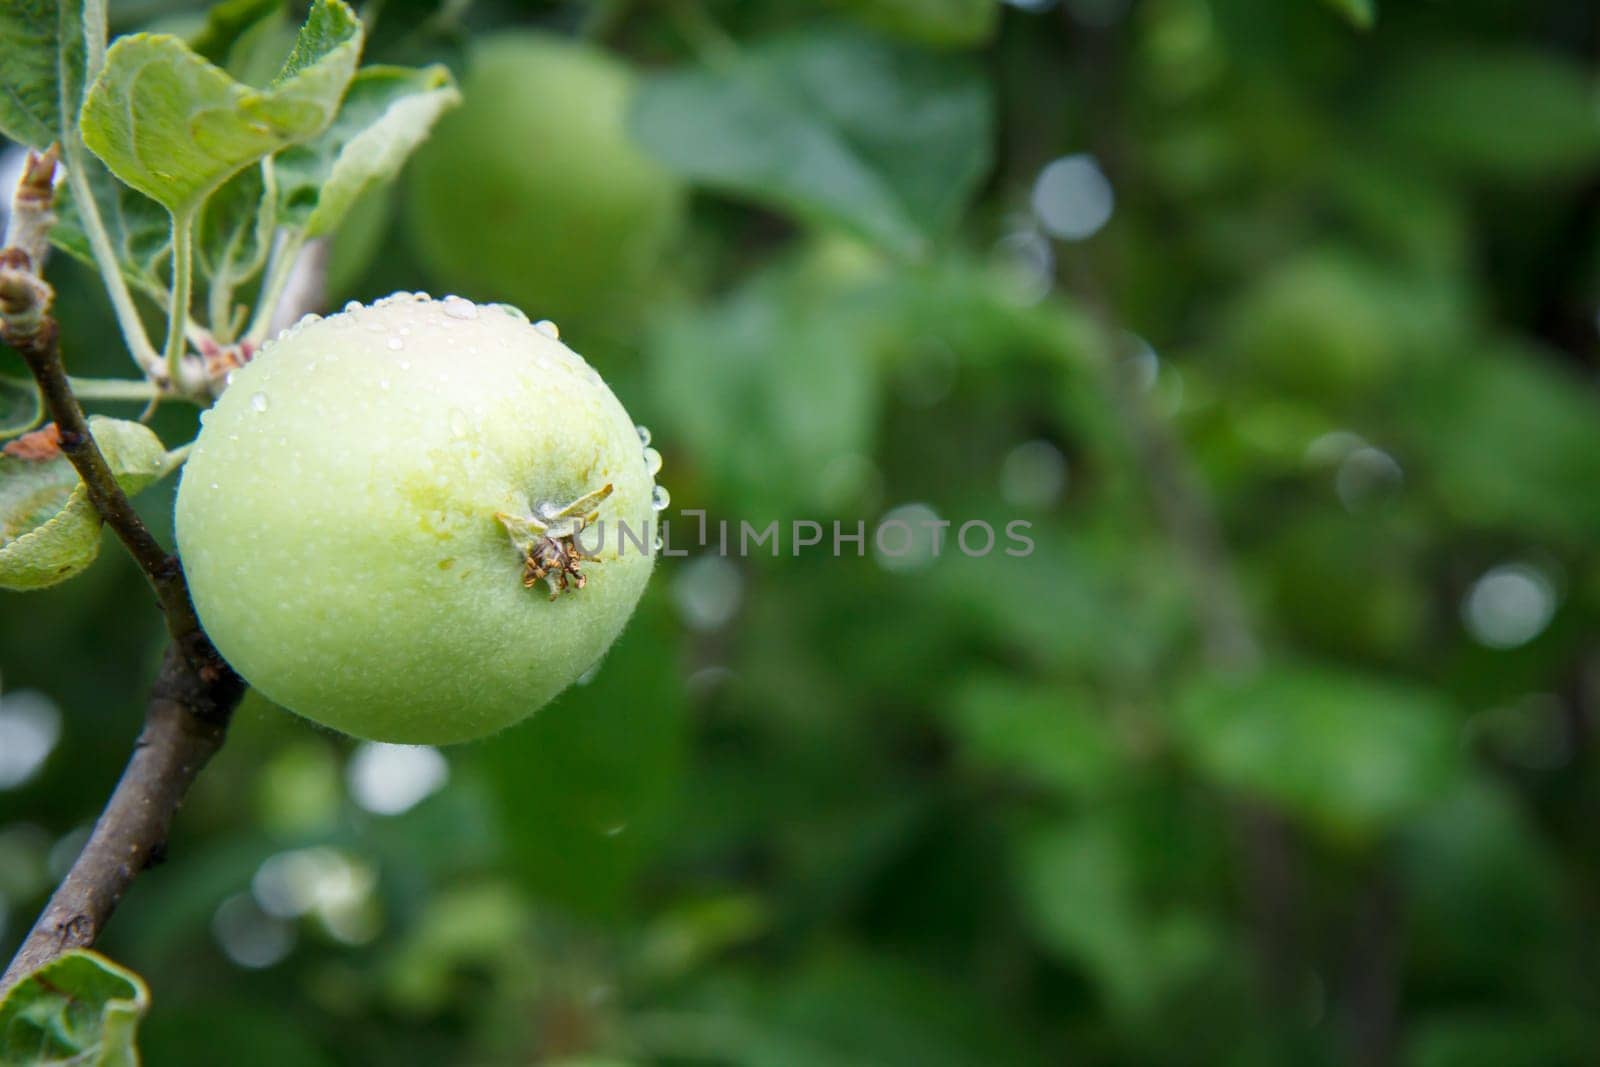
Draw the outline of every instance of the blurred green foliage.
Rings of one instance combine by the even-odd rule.
[[[550,242],[512,250],[555,268],[566,337],[654,432],[673,495],[673,551],[638,616],[589,682],[526,723],[438,761],[351,745],[252,698],[182,814],[168,860],[136,883],[101,948],[148,980],[153,1000],[140,1032],[146,1063],[367,1064],[1395,1064],[1405,1067],[1594,1063],[1600,1046],[1600,15],[1581,0],[841,0],[793,3],[371,3],[366,60],[455,70],[472,106],[472,55],[504,34],[547,33],[604,53],[632,84],[626,136],[692,192],[683,226],[603,248],[580,265],[628,263],[626,307],[588,270],[561,271],[585,235],[564,224],[607,201],[606,166],[579,157],[610,100],[504,96],[507,129],[541,130],[495,147],[533,172],[585,174],[538,187]],[[41,594],[0,594],[0,771],[48,749],[41,770],[0,784],[0,953],[18,941],[125,759],[160,646],[160,624],[134,568],[112,550],[75,582]],[[419,185],[366,196],[337,235],[330,307],[438,278],[408,219]],[[117,29],[201,34],[202,52],[240,72],[283,53],[301,12],[249,2],[202,9],[156,0],[111,5]],[[1192,472],[1222,531],[1223,580],[1236,583],[1260,659],[1241,668],[1208,652],[1209,587],[1168,512],[1171,468]],[[52,264],[69,363],[75,374],[121,373],[118,334],[94,277],[64,256]],[[1084,241],[1051,240],[1042,218],[1083,210],[1034,182],[1047,163],[1091,153],[1115,195],[1109,224]],[[951,520],[937,558],[829,552],[833,522]],[[821,549],[719,558],[716,523],[824,523]],[[971,558],[955,549],[955,526],[1025,519],[1032,555]],[[458,226],[503,224],[471,169],[424,163],[447,176]],[[194,416],[174,405],[152,423],[170,445],[192,433]],[[549,313],[518,271],[495,278],[535,319]],[[170,534],[170,484],[140,499],[154,528]],[[1170,428],[1175,459],[1144,438]]]

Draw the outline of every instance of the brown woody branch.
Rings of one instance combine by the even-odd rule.
[[[0,992],[67,950],[92,946],[135,876],[163,858],[171,821],[198,772],[223,743],[230,714],[243,693],[243,682],[223,664],[218,672],[197,671],[175,643],[169,646],[152,692],[144,726],[122,776],[86,844],[0,980]]]
[[[172,639],[151,694],[144,725],[130,761],[83,849],[0,980],[0,993],[62,952],[93,944],[135,876],[163,857],[171,821],[199,770],[222,745],[230,716],[245,691],[245,683],[218,655],[199,624],[179,561],[154,538],[115,479],[91,432],[67,377],[58,346],[58,327],[49,310],[54,293],[36,272],[41,253],[14,246],[0,251],[0,336],[23,356],[39,388],[46,410],[58,429],[62,451],[74,466],[97,513],[127,548],[157,595]],[[54,160],[49,156],[32,158],[19,198],[49,187]]]

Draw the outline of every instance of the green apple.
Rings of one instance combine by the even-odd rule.
[[[449,743],[487,735],[529,715],[598,662],[631,615],[652,570],[659,459],[596,371],[557,339],[553,325],[533,325],[512,308],[403,293],[323,319],[308,317],[242,368],[204,420],[177,497],[177,537],[198,615],[219,651],[261,694],[315,722],[358,737],[399,743]]]
[[[589,45],[539,34],[511,32],[482,41],[471,52],[463,83],[464,104],[444,119],[409,167],[408,222],[423,269],[439,287],[510,301],[538,316],[602,327],[641,289],[679,225],[684,199],[680,183],[632,146],[624,125],[632,78],[626,66]]]

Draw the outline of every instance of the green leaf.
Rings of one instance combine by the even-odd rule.
[[[362,41],[361,25],[343,0],[318,0],[287,62],[271,86],[263,91],[242,84],[171,36],[142,34],[121,38],[109,50],[104,67],[85,99],[81,124],[85,142],[122,181],[167,207],[176,216],[191,214],[206,197],[242,168],[287,146],[307,140],[328,127],[355,69]]]
[[[356,73],[335,122],[317,139],[284,152],[277,161],[282,219],[290,225],[303,227],[310,238],[330,233],[338,227],[358,197],[372,185],[391,179],[428,133],[440,115],[461,99],[446,68],[438,65],[419,70],[395,67],[368,67]]]
[[[0,7],[0,130],[6,137],[37,150],[64,139],[65,124],[75,117],[82,90],[86,54],[81,0],[10,0]]]
[[[1407,384],[1414,401],[1400,412],[1403,430],[1423,472],[1420,482],[1440,499],[1450,520],[1475,526],[1504,528],[1581,547],[1593,545],[1600,531],[1600,399],[1587,381],[1567,370],[1556,355],[1518,342],[1453,353],[1449,361]]]
[[[1096,795],[1113,783],[1123,762],[1108,716],[1096,713],[1096,705],[1088,693],[1015,680],[997,675],[976,678],[963,685],[954,697],[949,718],[963,757],[977,768],[1053,788],[1068,796]]]
[[[0,376],[0,440],[14,437],[31,429],[38,424],[42,415],[42,406],[37,388],[31,380]]]
[[[155,201],[116,180],[99,163],[86,157],[85,175],[94,194],[101,219],[111,241],[121,273],[131,286],[160,302],[165,301],[168,288],[164,266],[171,254],[171,224],[166,211]],[[62,182],[57,187],[56,213],[59,218],[50,235],[53,244],[92,268],[98,268],[69,184]]]
[[[850,286],[822,276],[828,264],[786,263],[761,274],[714,308],[687,310],[668,321],[655,344],[653,395],[669,433],[694,455],[718,496],[754,521],[837,504],[832,487],[853,457],[868,454],[880,387],[870,347],[876,324],[850,306]]]
[[[0,1002],[0,1061],[11,1067],[137,1067],[140,1061],[135,1041],[137,1028],[149,1005],[149,993],[140,976],[91,951],[72,950],[56,958],[15,985]]]
[[[1476,180],[1540,184],[1583,178],[1600,160],[1600,121],[1595,114],[1593,83],[1582,67],[1549,50],[1459,47],[1416,55],[1398,67],[1399,74],[1377,93],[1373,126],[1385,135],[1397,160],[1419,160]]]
[[[437,1012],[448,1002],[455,976],[466,968],[480,967],[491,971],[504,956],[507,945],[524,936],[529,926],[527,899],[500,882],[489,882],[441,891],[384,965],[384,983],[389,997],[407,1011],[416,1014]]]
[[[952,224],[989,165],[992,118],[988,87],[975,66],[963,59],[900,46],[858,35],[831,30],[777,39],[741,54],[724,68],[679,71],[645,81],[630,115],[634,133],[649,152],[690,179],[771,205],[814,223],[844,227],[898,254],[917,255]]]
[[[1047,949],[1079,965],[1093,978],[1113,1011],[1130,1017],[1148,1013],[1172,987],[1215,968],[1216,934],[1197,916],[1181,912],[1157,913],[1144,899],[1149,875],[1142,870],[1137,842],[1141,827],[1127,820],[1125,807],[1078,817],[1069,823],[1025,835],[1017,846],[1018,885],[1023,915]]]
[[[83,572],[99,554],[101,522],[69,461],[61,454],[45,460],[29,460],[0,455],[0,588],[23,590],[46,588]],[[95,416],[90,418],[90,428],[121,488],[132,496],[167,473],[173,464],[157,436],[140,423]]]
[[[1272,802],[1336,837],[1370,837],[1406,819],[1453,786],[1463,769],[1457,725],[1447,706],[1432,692],[1346,672],[1295,665],[1278,665],[1249,676],[1205,676],[1189,684],[1179,697],[1178,739],[1195,765],[1216,783]]]
[[[1352,25],[1358,29],[1369,30],[1375,25],[1377,15],[1376,0],[1322,0],[1326,5],[1341,15]]]

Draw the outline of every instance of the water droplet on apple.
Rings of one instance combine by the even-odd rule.
[[[446,315],[455,319],[469,320],[477,318],[478,314],[477,306],[470,301],[458,296],[451,295],[446,297],[443,302],[443,310]]]

